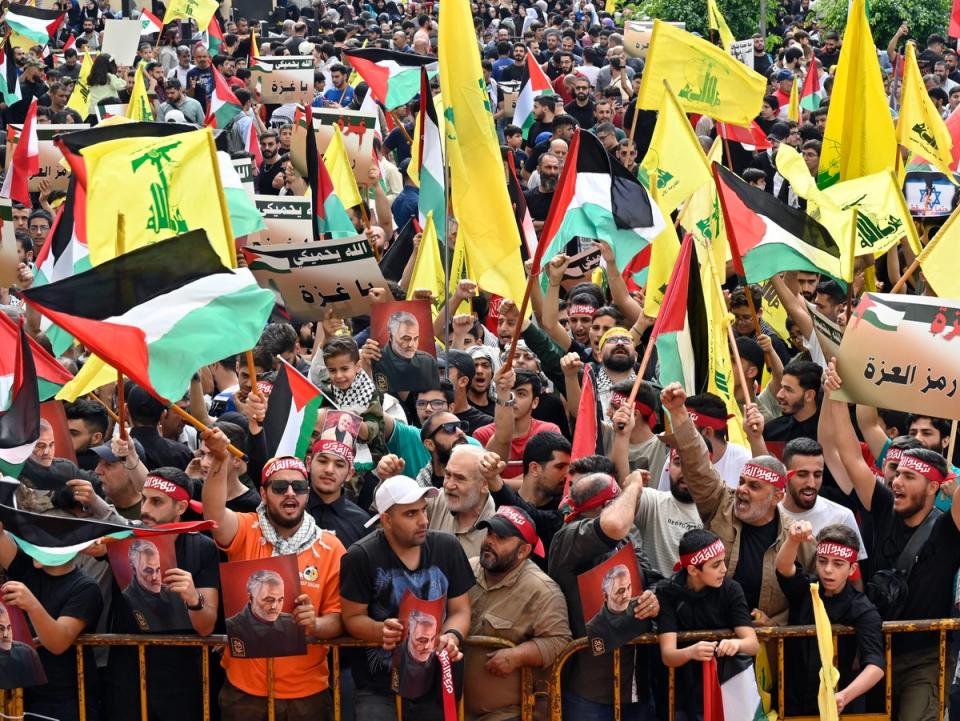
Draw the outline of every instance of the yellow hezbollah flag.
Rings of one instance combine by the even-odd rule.
[[[667,87],[663,93],[656,124],[648,150],[640,166],[641,181],[646,175],[646,184],[665,217],[691,196],[700,187],[713,181],[705,155],[689,121],[671,88]]]
[[[679,101],[685,112],[706,115],[717,120],[747,127],[759,113],[767,83],[765,78],[714,45],[672,25],[656,19],[647,55],[647,61],[637,99],[637,107],[643,109],[657,109],[661,106],[665,80],[676,90]]]
[[[216,0],[170,0],[163,22],[164,25],[179,19],[193,19],[201,32],[206,30],[214,14],[220,5]]]
[[[716,0],[707,0],[708,25],[709,29],[717,31],[724,49],[729,52],[730,48],[735,41],[735,39],[718,7]]]
[[[789,100],[788,113],[788,120],[799,123],[800,121],[800,115],[799,94],[798,89],[800,84],[799,79],[795,77],[791,87],[791,92]],[[814,68],[813,72],[817,72]]]
[[[834,650],[831,623],[819,593],[819,583],[810,583],[810,589],[821,665],[820,676],[820,684],[818,696],[818,705],[821,721],[838,721],[839,717],[836,703],[835,692],[836,686],[839,680],[839,671],[833,666]]]
[[[88,176],[86,226],[89,256],[92,264],[97,265],[122,253],[199,228],[203,229],[223,262],[230,267],[236,267],[236,253],[231,225],[221,183],[212,132],[206,128],[172,136],[157,138],[144,137],[124,138],[98,143],[81,150]],[[211,192],[197,193],[201,186]]]
[[[506,186],[499,142],[495,130],[489,98],[483,78],[470,5],[466,0],[450,0],[442,5],[439,21],[439,72],[445,109],[447,162],[450,168],[453,211],[459,223],[458,244],[463,243],[468,265],[476,275],[475,279],[481,288],[519,303],[524,293],[526,280],[521,258],[519,234]]]
[[[929,96],[917,64],[914,44],[907,42],[898,120],[896,128],[897,142],[928,161],[953,182],[957,182],[950,167],[952,163],[952,138],[943,120]]]
[[[444,301],[444,269],[440,254],[438,238],[434,223],[432,211],[429,211],[423,229],[408,287],[407,300],[412,299],[416,290],[426,289],[431,291],[435,299],[435,305],[433,309],[433,314],[435,318]]]
[[[828,111],[817,182],[822,189],[838,182],[872,174],[893,166],[898,151],[893,121],[888,106],[876,49],[865,13],[865,0],[853,0],[844,36]]]
[[[97,355],[91,355],[76,376],[59,390],[55,397],[56,399],[71,402],[101,387],[117,380],[117,372],[114,368],[103,361]]]
[[[727,241],[715,185],[711,177],[710,182],[701,186],[691,197],[679,214],[680,225],[687,231],[692,233],[699,249],[708,247],[712,249],[714,269],[723,269],[729,257],[730,249]],[[717,136],[707,156],[707,164],[722,163],[722,139]]]
[[[677,231],[672,225],[668,225],[651,243],[651,255],[648,271],[643,310],[644,315],[655,318],[659,313],[671,274],[679,256],[680,244],[677,238]]]
[[[335,193],[346,208],[354,207],[362,202],[351,163],[344,144],[342,135],[338,126],[334,125],[334,134],[323,154],[323,162],[333,183]]]
[[[960,298],[960,275],[956,270],[956,259],[960,253],[960,226],[957,222],[960,207],[958,207],[919,254],[918,259],[925,278],[939,297]]]
[[[86,119],[89,114],[89,87],[88,78],[93,62],[90,57],[89,52],[84,52],[78,76],[78,80],[67,103],[67,107],[76,111],[82,118]]]
[[[127,110],[126,117],[136,121],[154,121],[153,113],[146,88],[144,78],[144,70],[145,64],[141,62],[135,70],[135,79]]]

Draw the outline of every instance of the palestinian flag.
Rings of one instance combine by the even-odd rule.
[[[650,243],[641,250],[627,265],[622,272],[622,276],[627,286],[629,292],[637,292],[646,288],[649,275],[649,270],[652,254],[653,243]]]
[[[442,141],[437,117],[426,69],[421,67],[419,156],[414,159],[419,175],[418,217],[421,227],[426,227],[426,219],[429,213],[433,213],[434,223],[439,243],[445,243],[447,226],[446,213],[447,199],[445,193],[445,174],[442,153]]]
[[[248,67],[251,71],[256,70],[262,72],[271,72],[273,69],[273,64],[263,62],[256,39],[255,31],[251,30],[251,42],[248,63]]]
[[[239,238],[267,229],[267,224],[252,198],[243,187],[243,183],[228,154],[220,150],[217,154],[220,178],[230,218],[231,228],[235,237]],[[253,127],[251,122],[251,133]]]
[[[2,196],[19,202],[28,207],[32,206],[29,190],[29,178],[39,173],[39,146],[37,132],[37,100],[35,96],[31,101],[23,125],[16,142],[11,165],[6,175],[0,192]]]
[[[245,144],[246,151],[252,156],[254,167],[257,168],[263,163],[263,158],[258,134],[256,129],[254,123],[250,123],[248,129]]]
[[[9,369],[10,375],[6,375],[7,369],[0,365],[0,384],[6,385],[9,376],[9,388],[5,392],[0,389],[0,399],[10,399],[9,404],[0,416],[0,475],[17,477],[23,465],[29,457],[39,437],[40,421],[39,395],[35,365],[29,342],[21,320],[16,343],[12,346],[4,344],[14,352],[13,364]]]
[[[215,87],[213,92],[210,96],[205,125],[214,128],[223,128],[237,115],[241,112],[241,104],[222,75],[215,67],[211,66],[215,81]]]
[[[713,168],[727,235],[729,239],[735,270],[750,283],[760,283],[781,272],[798,270],[823,274],[836,278],[845,278],[840,248],[825,227],[802,211],[788,206],[770,194],[745,182],[731,171],[714,162]]]
[[[504,155],[508,169],[508,191],[521,239],[521,254],[524,260],[535,257],[537,245],[537,237],[532,218],[527,206],[523,187],[520,182],[516,170],[515,157],[512,150],[505,150]]]
[[[693,235],[688,233],[685,237],[667,287],[651,336],[651,342],[655,341],[659,366],[659,380],[663,387],[672,382],[680,382],[689,396],[705,391],[707,384],[707,361],[709,353],[709,328],[700,277],[700,270],[694,249]]]
[[[61,52],[63,52],[70,48],[74,46],[76,41],[75,36],[71,33],[61,49]]]
[[[535,98],[545,94],[554,95],[552,84],[547,76],[536,61],[532,53],[527,53],[526,64],[522,77],[520,88],[514,112],[513,123],[522,129],[525,140],[535,120],[533,109]]]
[[[433,57],[376,48],[361,48],[353,50],[344,50],[342,54],[352,67],[367,83],[376,100],[385,106],[387,110],[392,110],[411,101],[420,90],[420,69],[424,68],[432,79],[438,72],[437,58]]]
[[[614,250],[618,267],[623,268],[657,235],[666,227],[663,215],[638,179],[621,164],[609,155],[599,140],[593,134],[577,129],[572,139],[566,161],[545,223],[542,229],[533,268],[533,273],[539,273],[543,257],[551,258],[562,251],[568,242],[576,237],[607,241]]]
[[[823,95],[819,78],[819,74],[816,67],[816,63],[812,63],[809,68],[802,87],[800,91],[799,104],[801,109],[812,111],[817,110],[820,106]]]
[[[880,301],[881,296],[871,293],[865,293],[860,299],[852,315],[854,328],[863,320],[881,330],[888,331],[896,331],[905,315],[904,311],[898,310]]]
[[[333,181],[319,153],[316,138],[312,108],[306,108],[305,113],[298,107],[295,113],[294,126],[302,122],[306,125],[306,159],[308,174],[307,178],[314,209],[315,228],[316,238],[321,238],[327,235],[332,238],[343,238],[355,235],[356,231],[343,203],[336,194]]]
[[[224,42],[222,29],[215,15],[214,14],[206,31],[208,47],[208,52],[212,56],[220,53],[220,49]]]
[[[142,8],[140,13],[139,20],[141,28],[140,33],[141,36],[151,35],[162,31],[163,24],[160,19],[146,8]],[[211,55],[215,53],[214,48],[210,48]]]
[[[263,424],[263,428],[268,457],[288,455],[303,459],[306,455],[317,419],[317,414],[323,398],[321,391],[313,385],[289,363],[283,360],[274,382]]]
[[[717,122],[717,132],[720,137],[729,141],[734,141],[739,143],[749,150],[758,151],[768,149],[773,146],[768,139],[766,134],[754,119],[749,128],[722,122]]]
[[[18,325],[4,313],[0,313],[0,409],[7,410],[11,404],[19,353],[20,332]],[[36,371],[39,401],[45,401],[55,396],[62,386],[70,381],[73,376],[52,356],[32,338],[27,337]]]
[[[20,4],[11,3],[3,19],[12,32],[29,38],[36,45],[48,45],[65,19],[66,13]]]
[[[61,281],[21,292],[30,305],[72,334],[99,357],[160,399],[181,398],[197,368],[222,358],[245,351],[256,344],[274,306],[273,292],[259,288],[248,268],[232,270],[224,266],[203,230],[196,230],[150,245],[144,246]]]
[[[0,93],[2,93],[2,101],[8,105],[12,105],[21,100],[22,96],[19,81],[19,72],[15,62],[13,54],[9,48],[0,48]]]
[[[602,406],[595,390],[592,367],[588,364],[584,367],[582,383],[572,442],[571,458],[581,458],[592,455],[604,455],[602,439],[600,432],[603,416]],[[570,504],[570,478],[568,474],[559,506],[560,512],[566,512]]]
[[[714,658],[702,663],[703,683],[703,721],[766,721],[767,717],[764,712],[762,702],[758,688],[754,666],[754,659],[743,654],[728,657]]]
[[[163,524],[152,527],[134,526],[90,519],[32,513],[0,504],[0,523],[22,551],[38,562],[46,566],[57,566],[68,562],[84,549],[101,539],[107,538],[119,540],[133,536],[144,538],[160,535],[202,531],[211,529],[215,524],[211,521],[200,521]]]

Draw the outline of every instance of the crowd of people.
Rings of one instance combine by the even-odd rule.
[[[406,719],[446,719],[447,662],[467,719],[503,721],[520,717],[520,669],[532,669],[537,690],[549,689],[549,669],[573,639],[601,640],[565,663],[561,687],[566,719],[613,719],[615,693],[623,720],[667,718],[667,668],[677,668],[676,719],[703,718],[702,661],[765,655],[755,628],[814,623],[813,582],[831,622],[856,629],[838,640],[838,712],[883,711],[886,664],[881,621],[945,619],[955,615],[960,554],[960,511],[949,419],[836,401],[843,379],[814,332],[814,312],[844,328],[864,288],[868,269],[861,263],[850,294],[835,279],[802,270],[778,274],[763,287],[743,285],[729,265],[724,290],[747,386],[735,388],[743,426],[716,394],[661,381],[656,354],[637,378],[654,319],[644,314],[644,295],[607,242],[596,242],[604,271],[571,278],[572,250],[544,260],[544,284],[533,283],[531,317],[521,318],[519,298],[495,298],[467,278],[435,312],[434,334],[405,311],[390,316],[385,345],[374,339],[368,316],[299,320],[278,307],[253,352],[200,368],[176,404],[209,427],[201,431],[130,380],[63,404],[63,429],[43,419],[38,441],[20,473],[15,506],[32,513],[149,527],[192,520],[215,522],[209,531],[177,534],[168,566],[158,545],[137,540],[122,559],[128,578],[121,582],[106,542],[95,543],[62,565],[45,565],[0,529],[0,668],[12,670],[4,686],[23,686],[26,712],[76,720],[82,697],[88,719],[139,719],[191,721],[204,713],[201,661],[210,653],[214,715],[226,720],[267,719],[269,656],[277,719],[332,718],[330,640],[348,636],[366,645],[342,651],[342,717],[378,721],[397,718],[398,682]],[[575,130],[593,133],[615,161],[635,174],[650,144],[657,114],[634,105],[645,62],[624,45],[623,17],[588,2],[473,2],[476,37],[502,152],[513,156],[535,232],[543,229]],[[306,181],[290,162],[294,107],[262,104],[249,67],[253,42],[262,56],[313,56],[315,107],[360,107],[370,89],[355,77],[343,51],[362,47],[435,54],[441,4],[290,2],[255,20],[218,10],[223,39],[214,55],[188,21],[166,25],[156,42],[147,35],[133,66],[144,64],[158,121],[204,125],[218,68],[244,110],[219,136],[255,132],[262,160],[254,169],[257,194],[303,195]],[[757,123],[773,147],[755,153],[734,142],[726,162],[746,180],[795,208],[805,207],[773,162],[779,143],[794,145],[815,177],[841,35],[819,23],[814,2],[776,2],[776,45],[755,34],[753,67],[770,81]],[[68,16],[48,48],[12,49],[22,99],[0,107],[5,125],[22,123],[35,97],[40,124],[97,123],[103,106],[129,101],[135,74],[100,52],[93,61],[86,114],[68,107],[84,53],[99,51],[105,19],[123,16],[109,0],[57,0]],[[347,212],[380,257],[418,213],[418,189],[409,172],[419,99],[382,115],[367,199]],[[892,718],[908,721],[938,720],[940,675],[952,679],[956,650],[941,664],[937,632],[893,636]],[[281,364],[291,365],[325,393],[306,455],[270,457],[264,424]],[[19,260],[17,285],[2,289],[3,312],[16,320],[28,314],[22,298],[64,196],[42,183],[32,208],[16,202],[12,216]],[[82,634],[228,634],[227,648],[151,646],[145,650],[147,700],[139,699],[137,648],[84,646],[85,675],[78,677],[74,645]],[[816,715],[821,663],[815,639],[790,639],[785,660],[785,715]],[[918,58],[930,96],[946,116],[960,103],[958,56],[940,35],[929,36]],[[300,589],[266,566],[244,576],[242,610],[228,616],[218,564],[262,561],[293,556]],[[509,101],[532,55],[552,84],[534,99],[532,126],[515,126]],[[639,575],[618,564],[602,578],[602,609],[591,619],[578,577],[629,547]],[[810,73],[822,74],[823,106],[787,120],[791,87]],[[398,279],[370,292],[374,304],[430,297],[410,284],[415,251]],[[12,632],[11,608],[25,614],[47,682],[29,686],[37,664]],[[616,690],[611,637],[655,631],[659,643],[621,648]],[[910,29],[906,23],[878,56],[892,69]],[[877,288],[899,279],[899,259],[876,262]],[[580,400],[588,370],[598,418],[583,418]],[[573,451],[573,435],[596,420],[596,443]],[[58,359],[75,374],[89,355],[77,345]],[[715,629],[725,637],[691,644],[677,634]],[[705,116],[695,126],[706,152],[717,132]],[[293,632],[307,637],[305,650],[279,655]],[[503,649],[466,644],[470,635],[504,639]],[[405,606],[410,597],[439,607],[438,618]],[[436,353],[417,349],[422,334],[436,335]],[[772,301],[785,311],[783,325],[765,313]],[[537,718],[548,717],[545,693],[538,695]],[[458,226],[451,217],[445,235],[453,248]],[[42,331],[29,326],[40,346],[52,347]],[[905,290],[927,292],[919,274]],[[410,640],[398,673],[395,652]]]

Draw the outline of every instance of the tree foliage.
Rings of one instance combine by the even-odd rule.
[[[926,46],[926,37],[932,33],[939,33],[946,36],[952,0],[868,0],[868,17],[875,44],[884,49],[901,24],[906,21],[910,29],[909,37],[916,40],[920,51]],[[846,26],[848,10],[848,0],[821,0],[815,8],[824,27],[835,29],[842,33]]]
[[[699,33],[705,37],[709,37],[707,22],[706,0],[635,0],[624,5],[624,14],[633,19],[653,18],[675,22],[684,22],[687,31]],[[717,0],[721,12],[736,39],[747,39],[759,30],[759,0]],[[768,28],[774,17],[776,0],[768,0]]]

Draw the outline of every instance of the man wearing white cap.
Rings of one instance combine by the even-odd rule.
[[[461,660],[463,639],[469,632],[471,615],[468,593],[476,581],[462,547],[453,534],[428,530],[427,499],[437,496],[438,488],[420,486],[414,479],[399,474],[385,479],[376,491],[375,504],[378,514],[369,523],[381,522],[381,528],[353,544],[342,559],[340,580],[342,618],[347,632],[358,639],[379,644],[382,648],[369,650],[355,661],[352,669],[356,685],[355,716],[366,721],[381,721],[396,718],[395,698],[390,684],[390,663],[392,651],[402,641],[404,628],[398,617],[401,600],[407,592],[426,602],[446,597],[446,612],[437,643],[438,659],[445,654],[449,664]],[[429,720],[442,718],[442,690],[438,675],[430,689],[419,700],[404,700],[403,717]]]

